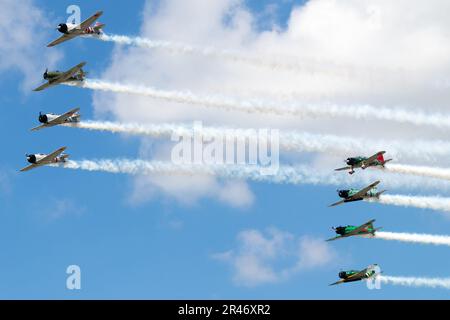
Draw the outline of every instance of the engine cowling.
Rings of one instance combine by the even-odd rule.
[[[342,226],[338,226],[340,227],[336,227],[335,230],[336,233],[342,236],[345,235],[346,228]]]
[[[27,155],[27,161],[32,164],[36,163],[37,159],[36,155]]]
[[[338,276],[340,277],[338,278],[345,279],[347,278],[347,273],[344,271],[340,271]]]
[[[67,34],[68,34],[69,29],[67,24],[59,24],[57,30],[62,33]]]
[[[349,194],[349,190],[339,190],[338,193],[339,197],[343,198],[345,198],[343,199],[348,198]]]
[[[45,114],[40,113],[39,116],[38,121],[39,119],[39,122],[44,124],[47,123],[48,123],[48,116]]]

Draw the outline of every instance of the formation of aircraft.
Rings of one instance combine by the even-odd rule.
[[[377,272],[378,266],[377,264],[373,264],[362,270],[353,270],[343,271],[339,272],[338,277],[339,275],[340,280],[331,284],[330,285],[330,286],[344,283],[348,282],[352,282],[364,280],[377,276],[379,273]]]
[[[80,122],[80,115],[78,112],[81,108],[75,108],[61,115],[51,114],[53,113],[45,114],[39,113],[38,121],[43,124],[30,130],[33,131],[37,131],[42,129],[51,127],[59,125],[70,124],[76,123]]]
[[[379,228],[374,228],[373,224],[375,221],[375,219],[373,219],[360,226],[351,226],[353,225],[333,227],[333,230],[336,232],[337,236],[326,240],[327,241],[333,241],[338,239],[342,239],[347,237],[356,236],[367,236],[371,237],[375,236],[375,232],[381,229],[381,227]]]
[[[377,167],[379,166],[384,167],[386,163],[393,159],[389,159],[385,160],[384,157],[385,151],[381,151],[369,157],[364,157],[360,156],[348,158],[345,161],[348,166],[336,169],[334,170],[337,171],[350,170],[349,175],[355,173],[355,168],[360,168],[364,170],[369,167]]]
[[[97,21],[104,12],[99,11],[80,24],[60,23],[56,29],[64,35],[47,45],[47,47],[52,47],[80,36],[100,36],[105,25]],[[65,72],[56,71],[50,72],[46,70],[43,77],[47,82],[33,91],[40,91],[67,82],[80,82],[84,81],[86,74],[82,68],[87,64],[83,62]],[[22,172],[29,171],[36,168],[44,166],[67,162],[69,155],[65,154],[66,147],[63,147],[49,154],[27,154],[26,158],[30,165],[20,170]],[[80,120],[79,108],[75,108],[63,114],[59,115],[50,113],[46,114],[40,113],[38,119],[41,125],[30,130],[37,131],[46,128],[61,125],[78,123]],[[350,175],[355,173],[355,168],[365,169],[369,167],[384,167],[385,164],[393,159],[384,159],[385,151],[381,151],[369,157],[352,157],[345,160],[347,166],[342,168],[335,169],[335,171],[349,170]],[[329,206],[336,206],[348,202],[358,201],[370,198],[378,198],[385,190],[379,192],[376,187],[381,181],[377,181],[362,189],[354,189],[338,190],[338,196],[344,199]],[[340,226],[332,229],[336,232],[337,236],[325,241],[332,241],[348,237],[357,236],[373,236],[381,228],[374,228],[373,224],[376,220],[371,220],[360,226]],[[341,271],[338,275],[340,280],[329,285],[335,285],[343,283],[365,280],[376,276],[378,267],[375,263],[362,270],[355,270]]]
[[[59,71],[55,71],[49,72],[48,68],[43,75],[44,80],[47,80],[47,82],[34,90],[35,91],[41,91],[50,87],[69,82],[83,82],[85,78],[86,74],[83,70],[83,68],[86,64],[86,62],[82,62],[69,70],[64,72]]]
[[[92,16],[80,24],[60,23],[56,29],[64,35],[47,45],[47,47],[52,47],[80,36],[100,36],[105,25],[96,21],[104,12],[98,11]],[[82,62],[69,70],[64,72],[56,71],[51,72],[47,69],[42,77],[48,81],[33,91],[41,91],[53,86],[69,82],[84,82],[86,74],[83,69],[87,62]],[[29,171],[36,168],[48,165],[67,162],[69,155],[65,154],[66,147],[63,147],[49,154],[26,154],[27,160],[31,165],[20,170],[22,172]],[[51,114],[53,113],[44,114],[41,112],[38,119],[41,125],[30,130],[37,131],[42,129],[59,125],[78,123],[80,120],[79,108],[75,108],[61,115]]]
[[[54,41],[47,45],[47,47],[52,47],[62,43],[80,36],[100,36],[105,25],[98,22],[94,25],[93,25],[100,17],[103,13],[102,11],[98,11],[92,16],[80,24],[76,25],[77,24],[62,23],[58,25],[57,30],[63,34],[62,36]]]
[[[25,172],[42,166],[55,164],[67,162],[69,155],[63,153],[68,148],[63,147],[49,154],[26,154],[27,161],[32,164],[20,170],[21,172]]]
[[[339,197],[343,198],[344,200],[339,201],[330,205],[330,207],[339,205],[345,203],[350,202],[359,201],[371,198],[379,198],[381,194],[388,190],[378,191],[377,186],[381,181],[377,181],[362,189],[356,189],[352,188],[352,189],[337,190]]]

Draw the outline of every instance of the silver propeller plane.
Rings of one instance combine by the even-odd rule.
[[[68,148],[63,147],[49,154],[26,154],[27,161],[32,164],[20,170],[20,172],[25,172],[43,166],[67,162],[69,155],[63,153]]]
[[[38,121],[43,124],[30,130],[32,131],[37,131],[42,129],[60,125],[77,123],[80,122],[80,115],[78,112],[81,108],[75,108],[61,115],[56,115],[51,113],[47,114],[42,114],[40,111]]]
[[[100,36],[105,25],[97,22],[93,27],[92,25],[103,13],[102,11],[98,11],[92,16],[80,24],[76,25],[76,24],[63,23],[59,24],[56,30],[63,34],[62,36],[54,41],[47,45],[47,47],[52,47],[72,39],[81,36]]]
[[[43,75],[44,80],[48,82],[33,90],[36,91],[41,91],[50,87],[69,82],[83,82],[85,78],[86,74],[83,70],[83,68],[86,64],[86,62],[83,62],[65,72],[56,71],[48,72],[48,68]]]

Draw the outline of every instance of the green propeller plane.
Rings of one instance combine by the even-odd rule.
[[[335,240],[353,236],[371,236],[371,237],[375,236],[375,232],[381,229],[381,227],[379,228],[374,228],[373,225],[374,221],[375,223],[375,219],[373,219],[364,224],[360,226],[350,226],[352,225],[344,226],[339,226],[335,228],[333,226],[333,230],[339,235],[333,238],[329,239],[325,240],[327,241],[333,241]]]
[[[43,77],[47,82],[42,85],[33,91],[41,91],[50,87],[64,83],[69,82],[83,82],[87,73],[83,71],[83,68],[86,64],[86,62],[83,62],[65,72],[56,71],[48,72],[48,68],[43,75]]]
[[[330,205],[330,207],[339,205],[345,203],[350,202],[359,201],[371,198],[379,198],[381,194],[388,190],[378,191],[376,187],[381,181],[377,181],[362,189],[355,189],[337,190],[339,197],[343,198],[344,200],[339,201]]]
[[[341,271],[338,275],[340,279],[340,280],[334,283],[330,284],[330,286],[348,282],[352,282],[359,281],[371,278],[377,275],[382,272],[378,272],[379,268],[377,264],[373,264],[364,269],[360,271],[356,270]]]
[[[379,166],[384,167],[386,163],[393,159],[389,159],[385,160],[383,155],[387,152],[385,151],[381,151],[369,157],[362,157],[362,156],[347,158],[345,161],[348,166],[341,168],[335,169],[337,171],[350,170],[349,175],[355,173],[355,168],[360,168],[364,170],[369,167],[375,167]]]

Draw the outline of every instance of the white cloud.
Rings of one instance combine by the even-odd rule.
[[[85,208],[81,203],[77,203],[70,199],[50,199],[44,209],[39,205],[39,210],[49,221],[53,221],[61,219],[68,216],[79,216],[85,212]]]
[[[50,49],[46,48],[47,40],[47,32],[44,30],[52,30],[42,10],[35,6],[32,0],[17,1],[11,0],[1,0],[0,5],[0,73],[9,72],[16,70],[20,71],[24,77],[24,81],[22,85],[22,89],[27,91],[38,84],[41,79],[41,75],[45,67],[52,67],[60,57],[60,52],[56,49]]]
[[[264,233],[257,230],[247,230],[239,233],[237,239],[237,247],[229,251],[213,255],[213,258],[226,263],[230,265],[233,273],[233,281],[236,285],[245,286],[254,286],[271,283],[275,283],[288,280],[299,272],[305,271],[327,265],[336,255],[324,241],[310,237],[297,237],[287,232],[272,228],[268,230]]]
[[[182,174],[176,175],[155,174],[149,175],[138,176],[134,178],[132,191],[128,200],[131,205],[140,205],[152,200],[162,195],[176,200],[183,205],[191,206],[196,204],[201,198],[214,198],[227,205],[237,208],[244,209],[252,205],[254,200],[253,194],[248,186],[245,182],[235,180],[227,181],[223,181],[209,175],[190,175]],[[167,144],[153,144],[147,139],[143,139],[139,154],[140,158],[146,159],[163,160],[170,159],[171,147]]]
[[[207,175],[161,175],[145,175],[136,177],[134,181],[132,193],[129,199],[130,203],[134,205],[139,205],[152,200],[161,194],[174,199],[185,205],[192,206],[200,199],[204,197],[215,197],[223,203],[238,208],[245,208],[253,204],[254,197],[247,184],[241,181],[219,181],[214,177]]]
[[[243,52],[255,57],[270,57],[278,61],[302,63],[305,67],[305,72],[276,71],[204,56],[176,54],[164,50],[137,48],[118,48],[114,53],[111,66],[104,72],[103,79],[173,90],[189,90],[202,95],[209,94],[235,97],[239,99],[278,100],[295,100],[297,106],[303,102],[351,105],[367,104],[392,107],[422,108],[428,111],[447,111],[450,92],[447,88],[437,87],[435,83],[447,79],[450,71],[450,45],[449,39],[450,21],[445,13],[450,9],[450,2],[443,0],[434,0],[432,4],[417,0],[381,1],[357,0],[322,0],[310,1],[304,6],[293,8],[286,29],[276,27],[269,31],[256,30],[258,15],[253,15],[238,0],[196,1],[182,2],[175,0],[165,0],[155,9],[149,0],[143,14],[143,23],[140,35],[144,37]],[[94,103],[97,113],[108,112],[122,122],[171,122],[201,120],[207,125],[255,127],[259,126],[356,136],[361,138],[405,139],[446,139],[446,133],[425,127],[419,129],[409,125],[377,121],[361,121],[342,119],[311,119],[245,114],[152,100],[146,97],[100,93],[95,95]],[[137,180],[145,190],[152,187],[183,202],[186,198],[215,197],[236,205],[242,202],[240,191],[224,196],[222,191],[228,187],[218,183],[216,179],[200,177],[198,183],[193,179],[148,178],[146,184],[142,184],[143,177]],[[319,164],[325,156],[318,156],[316,160]]]

